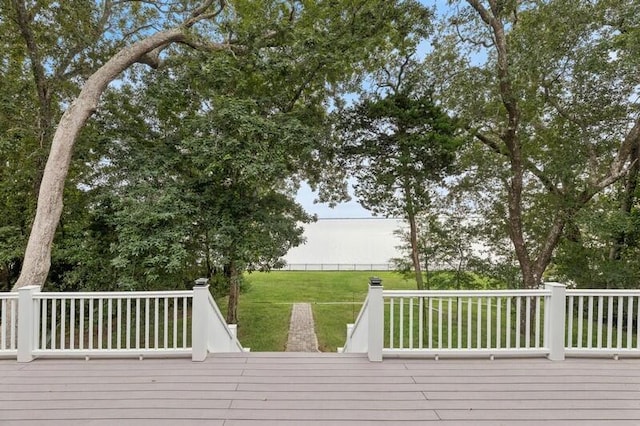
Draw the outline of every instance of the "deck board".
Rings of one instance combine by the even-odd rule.
[[[574,359],[554,363],[545,359],[447,360],[388,359],[381,363],[371,363],[362,355],[278,353],[254,353],[211,356],[201,364],[185,359],[109,360],[38,360],[24,365],[10,360],[0,361],[0,425],[7,425],[154,425],[175,424],[179,418],[181,426],[206,424],[215,426],[292,425],[430,425],[534,425],[543,422],[547,425],[591,424],[640,425],[640,360]]]

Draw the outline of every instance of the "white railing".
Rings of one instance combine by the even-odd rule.
[[[226,323],[225,319],[219,309],[213,297],[209,293],[208,297],[209,307],[209,319],[208,323],[212,329],[208,334],[208,352],[240,352],[249,351],[249,348],[243,348],[237,338],[237,324],[230,325]]]
[[[546,301],[551,295],[551,290],[507,291],[431,291],[427,292],[407,291],[384,291],[385,310],[384,355],[394,355],[409,352],[435,356],[457,355],[462,356],[472,356],[480,354],[493,355],[548,355],[549,349],[543,345],[544,332],[543,318]]]
[[[203,361],[209,352],[240,352],[244,350],[237,339],[235,326],[227,325],[209,291],[206,279],[199,279],[193,290],[184,291],[136,292],[91,292],[75,293],[41,292],[38,286],[23,287],[16,293],[0,293],[0,356],[17,357],[18,362],[29,362],[35,357],[110,357],[191,356],[194,361]]]
[[[369,297],[367,296],[357,317],[353,324],[347,324],[347,338],[344,347],[338,348],[338,353],[359,352],[366,352],[368,337],[366,333],[369,327],[368,325],[369,317]]]
[[[191,310],[194,291],[174,291],[172,292],[106,292],[84,293],[35,293],[33,298],[36,302],[35,309],[35,338],[36,346],[33,351],[33,356],[78,355],[84,356],[161,355],[191,354]]]
[[[548,282],[542,290],[440,291],[384,291],[378,278],[371,280],[367,302],[359,316],[365,318],[347,329],[347,340],[342,352],[366,352],[370,360],[381,361],[383,357],[435,357],[456,356],[460,357],[499,356],[546,356],[552,360],[564,360],[565,306],[566,294],[565,285]]]
[[[15,357],[17,353],[17,329],[16,324],[17,316],[18,293],[0,293],[0,357]]]
[[[640,290],[567,290],[567,321],[565,341],[565,351],[567,355],[610,355],[614,356],[623,355],[640,355]]]

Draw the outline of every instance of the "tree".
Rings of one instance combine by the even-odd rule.
[[[109,84],[135,63],[142,63],[156,68],[160,65],[163,53],[172,45],[179,44],[210,52],[235,50],[239,54],[259,53],[277,49],[281,55],[288,55],[288,47],[305,47],[312,55],[308,63],[328,82],[346,74],[343,66],[350,60],[363,57],[362,53],[376,46],[383,39],[391,39],[396,24],[404,21],[408,11],[420,9],[415,2],[321,2],[317,3],[301,2],[267,1],[258,3],[238,0],[230,8],[225,1],[204,0],[198,4],[191,1],[168,3],[162,14],[152,13],[157,8],[145,2],[104,2],[105,12],[120,4],[131,5],[132,19],[139,16],[150,17],[147,25],[135,26],[130,33],[101,33],[108,44],[112,40],[114,49],[96,71],[89,74],[80,92],[62,115],[55,132],[39,192],[36,214],[27,246],[21,274],[14,288],[30,284],[42,285],[46,279],[51,260],[51,248],[63,205],[63,191],[75,143],[80,131],[97,108],[101,95]],[[27,16],[34,16],[40,11],[34,6]],[[74,49],[62,52],[75,58]],[[68,18],[69,10],[61,8],[63,17]],[[329,48],[333,49],[331,55],[323,55]],[[338,57],[337,66],[329,61]],[[297,32],[290,30],[300,22]],[[321,41],[319,51],[312,48]],[[154,28],[157,32],[150,34],[148,28]],[[355,54],[339,56],[338,52]],[[106,24],[100,28],[111,28]]]
[[[429,92],[416,85],[415,64],[408,55],[404,57],[395,71],[385,70],[386,79],[377,81],[377,87],[387,89],[381,94],[374,94],[340,113],[343,117],[342,133],[340,139],[340,157],[357,181],[354,186],[355,194],[362,205],[377,214],[402,217],[408,220],[410,231],[411,258],[418,289],[424,289],[422,272],[417,217],[428,210],[431,202],[433,183],[437,183],[451,167],[455,156],[455,152],[461,141],[456,135],[457,123],[435,104]]]
[[[640,220],[637,203],[633,203],[628,211],[620,208],[622,198],[626,196],[627,179],[619,181],[611,190],[595,199],[591,206],[582,210],[575,218],[573,232],[560,242],[552,267],[548,273],[555,279],[570,282],[580,287],[613,289],[618,288],[637,288],[640,277],[640,265],[637,260],[640,253]],[[631,194],[635,198],[637,194]]]
[[[13,284],[22,265],[23,256],[48,153],[56,124],[62,113],[63,105],[70,103],[78,93],[80,84],[96,71],[104,59],[121,48],[158,17],[158,10],[152,4],[134,1],[117,1],[89,2],[78,0],[70,0],[62,3],[49,1],[27,2],[23,0],[0,1],[0,32],[2,36],[0,55],[2,59],[0,88],[2,105],[0,129],[0,156],[3,160],[0,183],[2,217],[0,225],[9,242],[0,256],[9,262],[0,267],[0,275],[6,274],[7,283]]]
[[[633,149],[640,143],[640,120],[636,112],[637,105],[633,94],[638,87],[637,58],[629,54],[630,46],[620,43],[637,18],[628,14],[638,6],[629,1],[606,0],[591,2],[560,0],[539,3],[466,0],[467,7],[448,19],[452,29],[437,41],[432,64],[440,82],[438,86],[447,106],[465,118],[469,131],[479,144],[470,148],[474,166],[464,178],[467,183],[475,182],[478,198],[493,200],[485,217],[498,217],[511,241],[521,272],[523,285],[529,289],[537,286],[567,228],[573,228],[577,214],[604,190],[627,174]],[[474,56],[463,57],[457,52],[464,52]],[[500,191],[492,191],[493,183]]]
[[[183,12],[179,24],[158,32],[119,49],[99,68],[89,76],[77,97],[71,103],[60,119],[52,140],[50,153],[45,166],[39,191],[36,213],[26,250],[21,273],[13,289],[27,285],[43,285],[47,277],[51,261],[51,249],[55,233],[63,208],[63,192],[71,161],[74,146],[81,129],[97,108],[101,96],[106,87],[125,70],[135,63],[140,62],[158,67],[160,53],[170,45],[178,42],[192,44],[189,31],[195,25],[204,20],[211,20],[223,12],[225,1],[204,0],[201,4],[190,7],[188,12]],[[215,50],[231,48],[228,43],[208,43],[208,48]],[[214,10],[214,3],[219,7]],[[104,4],[109,7],[110,1]]]
[[[328,137],[325,102],[335,86],[349,77],[357,55],[367,56],[340,31],[312,35],[305,26],[289,29],[315,40],[311,49],[306,43],[270,45],[252,53],[184,54],[167,57],[172,66],[154,73],[141,73],[130,85],[127,80],[106,92],[103,108],[89,128],[98,130],[102,155],[94,166],[94,174],[83,181],[94,202],[88,207],[96,230],[105,234],[91,236],[103,240],[111,249],[107,255],[112,282],[102,282],[109,288],[154,288],[189,283],[194,274],[211,276],[221,271],[225,274],[230,297],[228,322],[237,322],[238,283],[244,270],[273,268],[290,247],[300,243],[302,230],[298,223],[311,219],[291,200],[298,181],[303,178],[320,179],[325,170],[322,150]],[[89,261],[69,271],[64,278],[75,281],[91,275],[109,277],[100,271],[88,272],[97,263]],[[95,251],[88,258],[105,258],[104,253]],[[348,48],[355,48],[354,55],[343,55]],[[84,244],[94,251],[102,246]]]
[[[245,82],[250,76],[235,62],[230,64],[227,54],[196,62],[187,60],[182,64],[146,77],[142,86],[117,88],[108,94],[109,112],[97,116],[101,128],[114,127],[102,135],[106,155],[90,181],[98,202],[91,210],[108,219],[112,262],[119,286],[131,289],[146,289],[192,282],[190,278],[201,276],[213,277],[217,272],[223,272],[229,294],[228,322],[236,324],[239,283],[245,270],[267,270],[278,264],[289,248],[302,242],[302,229],[298,223],[311,220],[293,200],[293,187],[286,182],[300,172],[318,143],[322,120],[311,121],[306,107],[296,104],[296,108],[278,114],[274,102],[260,101],[260,88]],[[280,90],[293,91],[295,87],[282,85]],[[219,72],[207,73],[210,65]]]

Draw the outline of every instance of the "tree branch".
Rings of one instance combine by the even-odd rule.
[[[40,108],[40,146],[43,147],[46,136],[45,129],[49,126],[45,122],[49,115],[49,104],[50,94],[46,75],[41,54],[30,25],[33,17],[27,10],[24,0],[13,0],[14,9],[16,13],[17,21],[21,36],[25,42],[32,72],[34,77]]]
[[[93,44],[97,42],[99,37],[106,32],[109,27],[108,23],[112,13],[112,7],[114,3],[110,0],[106,0],[100,17],[97,23],[90,42],[83,45],[78,44],[74,47],[69,49],[68,53],[59,62],[55,69],[53,78],[56,80],[61,80],[72,76],[76,73],[69,72],[65,72],[70,65],[74,57],[81,53],[89,44]]]
[[[523,159],[523,163],[526,170],[530,172],[538,178],[538,179],[549,192],[559,196],[564,195],[564,191],[558,188],[549,177],[544,174],[544,172],[528,159]],[[509,153],[499,146],[498,142],[483,134],[475,131],[475,137],[494,152],[509,158]]]
[[[215,0],[205,0],[200,6],[193,10],[189,18],[181,25],[185,28],[189,28],[198,22],[204,20],[213,18],[219,15],[223,11],[226,6],[226,0],[218,0],[219,8],[215,12],[205,13],[215,2]]]
[[[640,116],[636,118],[633,126],[627,134],[625,138],[618,151],[618,154],[611,167],[611,171],[615,174],[616,171],[624,170],[625,164],[630,156],[633,149],[635,145],[640,144]]]
[[[507,42],[503,24],[483,6],[479,0],[466,0],[479,14],[484,22],[492,28],[495,45],[498,54],[497,71],[502,102],[506,109],[508,114],[508,126],[507,133],[504,138],[508,148],[514,151],[514,156],[518,156],[519,147],[517,143],[516,133],[519,121],[519,112],[516,98],[514,94],[509,73],[509,67]],[[499,11],[498,6],[493,2],[489,2],[493,5],[492,9]]]

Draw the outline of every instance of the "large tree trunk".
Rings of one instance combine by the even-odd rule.
[[[154,50],[183,39],[183,28],[175,28],[158,33],[121,50],[89,78],[77,98],[63,114],[54,135],[49,156],[44,170],[42,182],[40,186],[36,214],[32,227],[25,254],[21,274],[13,288],[14,290],[27,285],[36,285],[41,286],[45,283],[51,263],[51,249],[55,232],[59,222],[63,206],[63,191],[76,139],[87,120],[96,110],[101,96],[109,83],[134,63],[141,61]]]
[[[36,213],[27,246],[20,276],[13,288],[14,290],[27,285],[44,286],[50,267],[52,245],[63,207],[63,191],[77,137],[88,119],[96,110],[102,93],[111,82],[134,63],[140,62],[156,68],[159,63],[159,55],[163,48],[174,42],[187,42],[186,30],[201,20],[213,18],[222,11],[225,5],[225,0],[218,0],[220,7],[217,12],[207,12],[215,0],[204,0],[200,6],[196,7],[189,17],[182,25],[159,32],[118,51],[113,57],[88,78],[76,100],[70,105],[61,118],[54,134],[49,156],[46,163],[39,191]],[[211,43],[205,47],[214,50],[228,45]]]

